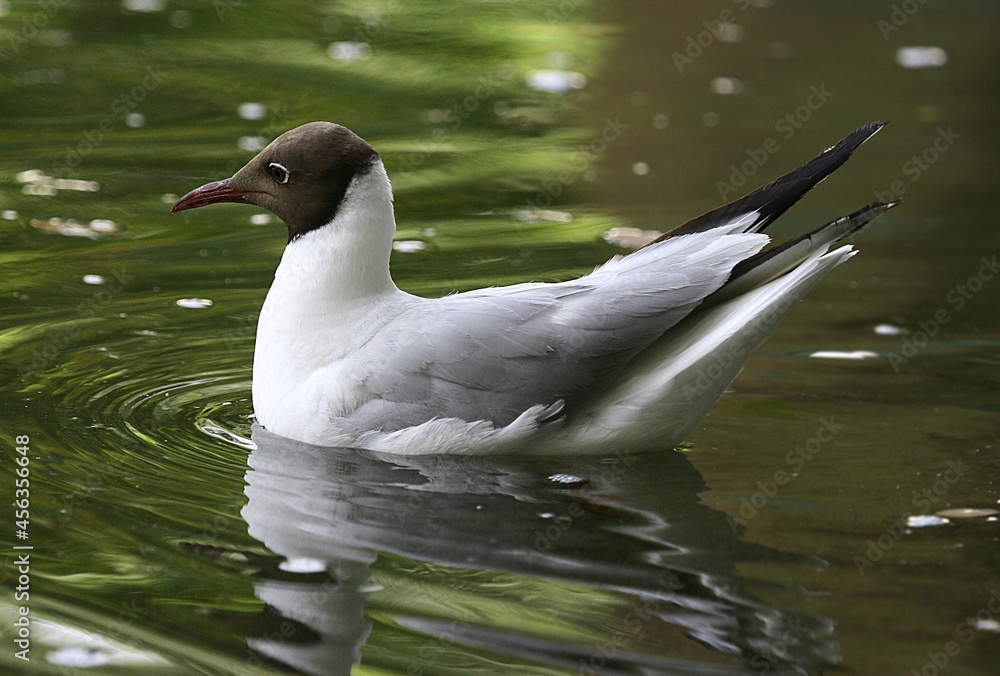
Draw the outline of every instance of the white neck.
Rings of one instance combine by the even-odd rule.
[[[335,218],[330,222],[297,238],[286,247],[265,304],[291,305],[306,313],[333,307],[340,313],[356,303],[364,303],[371,297],[396,290],[389,273],[389,261],[395,228],[391,187],[382,162],[377,159],[375,165],[363,175],[355,178],[348,187]]]
[[[317,369],[348,354],[374,330],[383,304],[403,295],[390,278],[389,267],[392,240],[395,230],[391,186],[381,161],[376,160],[375,166],[351,182],[333,221],[298,238],[286,247],[260,314],[255,347],[253,393],[259,421],[277,399],[291,392]]]

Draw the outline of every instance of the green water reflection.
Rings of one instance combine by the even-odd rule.
[[[20,2],[0,2],[0,399],[1,493],[14,499],[17,435],[30,436],[31,662],[15,657],[17,568],[4,564],[0,662],[4,671],[57,674],[78,666],[95,673],[910,673],[946,656],[948,674],[993,674],[1000,659],[998,521],[985,515],[916,528],[945,508],[997,509],[1000,316],[996,281],[981,270],[1000,250],[995,208],[996,10],[987,3],[926,4],[884,36],[878,21],[893,21],[893,3],[776,3],[402,2]],[[903,188],[904,204],[856,240],[863,253],[822,283],[760,351],[682,452],[633,457],[626,448],[581,461],[400,460],[285,444],[251,428],[250,369],[257,312],[283,246],[283,227],[242,206],[169,216],[176,194],[235,171],[275,134],[318,118],[348,124],[380,150],[393,181],[400,227],[392,271],[401,288],[420,294],[578,275],[622,250],[601,240],[612,227],[666,228],[720,203],[720,187],[773,136],[780,146],[745,174],[747,190],[788,171],[863,122],[894,118],[843,170],[772,228],[780,239]],[[925,70],[900,67],[897,49],[922,45],[943,48],[949,62]],[[875,352],[869,361],[809,359],[816,349]],[[4,548],[18,544],[13,508],[0,511]],[[734,16],[725,38],[701,34],[727,11]],[[809,119],[778,126],[805,104]],[[686,63],[689,38],[707,43]]]

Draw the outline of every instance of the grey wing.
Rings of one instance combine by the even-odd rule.
[[[498,427],[507,425],[530,407],[563,401],[568,412],[607,385],[631,359],[689,313],[725,282],[735,264],[758,251],[768,240],[761,234],[721,234],[717,231],[676,237],[628,256],[614,259],[586,277],[557,284],[527,284],[469,292],[418,303],[392,320],[355,355],[361,368],[359,385],[370,398],[344,420],[360,429],[397,430],[435,418],[456,418],[471,422],[485,420]]]

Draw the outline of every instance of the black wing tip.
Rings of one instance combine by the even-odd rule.
[[[843,165],[860,146],[892,120],[871,122],[856,129],[833,145],[828,147],[812,159],[788,173],[734,201],[710,211],[679,226],[657,239],[654,243],[675,236],[708,230],[725,223],[727,218],[735,217],[742,213],[757,211],[762,212],[747,231],[759,232],[785,212],[815,186]]]
[[[857,128],[836,144],[826,149],[819,157],[821,157],[834,150],[842,150],[847,149],[847,153],[850,154],[879,131],[891,122],[891,120],[885,120],[883,121],[875,121]]]
[[[850,214],[839,219],[830,225],[838,223],[852,223],[852,227],[834,241],[839,241],[852,236],[866,226],[870,222],[888,210],[898,205],[902,200],[895,200],[890,202],[874,202],[866,206],[861,208]],[[810,236],[823,229],[821,228],[806,236]]]
[[[854,218],[869,212],[873,212],[877,215],[900,204],[902,200],[898,199],[890,202],[874,202],[859,209],[845,218]]]

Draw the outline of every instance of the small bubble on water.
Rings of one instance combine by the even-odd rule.
[[[238,147],[242,150],[249,152],[258,152],[266,146],[266,139],[261,136],[241,136],[238,141]]]
[[[745,87],[742,81],[736,78],[728,77],[716,77],[711,80],[710,84],[710,88],[714,93],[722,95],[735,95],[743,92]]]
[[[257,102],[245,102],[240,104],[237,111],[240,118],[247,120],[261,120],[266,116],[267,112],[266,106]]]

